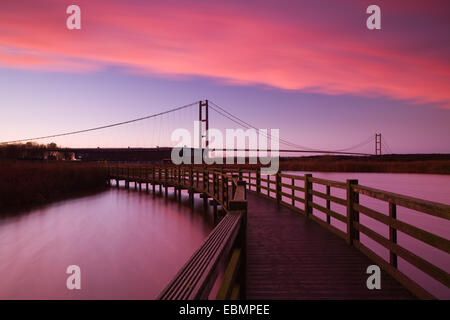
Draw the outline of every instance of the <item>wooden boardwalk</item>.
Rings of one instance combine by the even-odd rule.
[[[382,271],[381,284],[381,290],[369,290],[366,286],[366,267],[375,264],[354,247],[350,246],[343,240],[302,215],[273,201],[249,192],[248,197],[247,243],[248,247],[247,266],[247,299],[414,299],[413,295],[395,280]]]
[[[132,181],[141,191],[141,184],[151,184],[154,195],[158,186],[158,193],[168,198],[168,188],[173,188],[176,200],[181,201],[181,190],[188,190],[190,206],[194,206],[194,197],[196,193],[202,198],[205,211],[211,204],[217,225],[200,247],[161,294],[160,299],[379,299],[435,299],[433,295],[398,269],[398,257],[446,286],[450,286],[450,275],[444,270],[397,243],[397,230],[445,253],[450,253],[450,240],[397,219],[397,207],[406,208],[447,221],[450,220],[450,206],[397,194],[360,185],[356,179],[340,182],[315,178],[308,174],[303,176],[279,173],[274,178],[264,177],[257,171],[247,170],[229,170],[200,167],[180,167],[158,166],[149,167],[129,166],[108,167],[109,178],[117,181],[124,180],[127,189]],[[369,290],[366,285],[369,275],[366,271],[369,265],[378,265],[381,270],[381,290]],[[360,222],[360,215],[370,217],[389,228],[389,237],[383,236]],[[389,261],[380,256],[360,241],[360,235],[366,236],[389,251]],[[360,195],[384,202],[389,212],[379,212],[359,202]],[[347,230],[340,230],[331,223],[332,218],[345,224]],[[345,212],[335,212],[335,204],[345,207]],[[314,212],[321,212],[327,216],[324,220],[318,218]],[[345,196],[336,196],[335,190],[339,190]],[[219,280],[219,291],[214,292]]]

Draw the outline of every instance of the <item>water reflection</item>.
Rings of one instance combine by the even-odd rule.
[[[34,210],[28,214],[17,217],[0,220],[0,299],[154,299],[199,246],[213,227],[209,219],[205,217],[200,205],[192,211],[186,203],[186,194],[182,203],[157,197],[154,199],[150,193],[112,189],[96,195],[65,201]],[[66,267],[73,264],[81,267],[81,290],[67,290],[66,285]]]

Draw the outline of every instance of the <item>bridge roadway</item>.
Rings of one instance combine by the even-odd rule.
[[[369,276],[366,272],[366,268],[374,263],[354,247],[350,246],[343,240],[302,215],[271,200],[249,191],[248,196],[247,244],[247,299],[414,299],[415,297],[395,280],[383,271],[381,275],[381,290],[369,290],[366,285],[366,281]]]

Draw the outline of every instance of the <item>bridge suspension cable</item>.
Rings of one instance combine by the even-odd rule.
[[[241,119],[236,116],[235,116],[226,110],[215,103],[211,101],[210,103],[214,106],[210,106],[211,109],[235,123],[247,129],[252,128],[259,131],[262,134],[266,137],[270,139],[271,135],[268,133],[263,132],[258,128]],[[279,139],[282,144],[301,149],[305,149],[310,151],[314,151],[314,149],[313,149],[293,143],[288,141],[281,138],[279,138]],[[217,110],[216,108],[220,109],[221,111]]]
[[[393,152],[388,143],[384,135],[382,142],[382,146],[386,152],[384,153],[393,154]]]
[[[303,146],[292,142],[285,139],[279,138],[281,144],[287,145],[299,149],[304,149],[296,151],[304,151],[322,153],[339,153],[352,150],[366,145],[370,143],[374,140],[374,136],[370,136],[370,137],[363,141],[357,144],[343,149],[333,150],[319,150],[312,148]],[[266,137],[270,139],[271,137],[269,133],[266,134],[259,129],[253,125],[245,121],[234,115],[229,112],[224,108],[211,101],[210,100],[211,105],[210,106],[211,109],[239,125],[247,129],[252,128],[257,130],[260,132]]]
[[[107,125],[90,128],[81,130],[68,132],[64,133],[45,136],[8,141],[0,142],[0,144],[5,144],[26,142],[45,139],[66,136],[95,131],[110,128],[132,123],[142,121],[148,119],[153,118],[167,114],[184,109],[197,105],[200,102],[198,101],[192,103],[178,107],[173,108],[165,111],[142,117],[134,119]]]

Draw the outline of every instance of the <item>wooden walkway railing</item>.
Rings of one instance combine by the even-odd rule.
[[[194,299],[245,299],[246,269],[246,215],[247,211],[246,184],[236,176],[213,169],[209,170],[189,167],[155,167],[118,166],[108,168],[110,179],[116,180],[118,186],[120,180],[124,180],[126,188],[130,188],[130,182],[134,182],[136,190],[138,185],[140,189],[143,183],[148,184],[153,185],[153,190],[155,194],[157,185],[161,195],[163,187],[167,198],[169,187],[174,187],[176,198],[181,199],[181,190],[188,190],[191,205],[193,205],[194,194],[199,192],[203,199],[205,208],[209,204],[214,207],[214,215],[217,215],[219,205],[224,216],[199,248],[160,295],[159,299],[167,300]],[[218,290],[212,291],[219,284]]]
[[[432,295],[398,269],[397,257],[400,257],[429,276],[446,286],[450,288],[450,277],[449,273],[432,263],[410,251],[397,242],[397,230],[428,245],[438,249],[446,253],[450,253],[450,240],[397,219],[397,207],[399,206],[410,209],[448,221],[450,217],[450,206],[384,191],[359,185],[357,180],[347,180],[346,183],[316,178],[310,174],[298,175],[278,173],[272,180],[269,175],[264,177],[254,170],[240,170],[239,174],[251,189],[260,195],[274,199],[279,203],[299,212],[345,240],[358,249],[419,298],[426,299],[433,299]],[[360,242],[360,233],[365,235],[388,250],[390,254],[389,261],[387,261]],[[360,214],[367,216],[383,224],[389,228],[389,238],[384,237],[369,227],[360,223]],[[360,194],[387,203],[388,212],[383,213],[362,205],[358,202]],[[346,232],[342,231],[331,224],[331,217],[347,225]],[[331,209],[332,202],[345,207],[346,215],[341,214]],[[332,196],[332,189],[341,189],[346,196],[342,197]],[[325,221],[312,214],[314,208],[326,215]],[[322,192],[314,190],[313,185],[322,185],[326,191]],[[326,204],[325,206],[318,204],[316,198],[322,199]],[[299,198],[295,191],[303,192],[304,196]],[[297,203],[301,203],[303,208],[297,206]],[[288,179],[289,183],[282,182]]]
[[[162,299],[190,299],[207,298],[216,279],[221,265],[228,265],[217,298],[221,299],[245,297],[246,217],[247,204],[246,199],[247,189],[269,198],[302,214],[343,239],[366,255],[410,291],[420,298],[429,299],[434,297],[413,280],[399,270],[397,260],[398,256],[449,288],[450,277],[448,272],[412,252],[397,242],[397,231],[401,232],[446,253],[450,253],[450,240],[397,219],[397,207],[403,207],[436,217],[446,221],[450,220],[450,206],[375,189],[359,185],[357,180],[347,180],[346,183],[316,178],[309,174],[299,175],[280,173],[274,176],[261,176],[258,170],[224,169],[210,169],[190,167],[141,167],[119,166],[110,168],[110,179],[123,180],[128,188],[130,180],[135,182],[135,188],[142,183],[151,183],[155,193],[155,185],[160,185],[159,193],[164,186],[166,197],[168,187],[174,187],[180,198],[182,189],[187,189],[192,204],[194,193],[200,193],[203,198],[205,207],[208,203],[214,206],[215,215],[219,204],[226,215],[211,233],[200,248],[187,263],[161,296]],[[390,254],[388,262],[360,241],[360,233],[365,235],[388,250]],[[360,215],[364,215],[377,221],[389,228],[389,237],[385,237],[369,227],[360,223]],[[383,201],[389,209],[385,214],[360,204],[360,195]],[[344,232],[332,224],[331,217],[347,225]],[[342,205],[346,213],[340,213],[332,209],[332,204]],[[327,217],[323,220],[313,213],[313,209],[323,213]],[[313,186],[322,185],[326,192],[317,191]],[[346,196],[341,197],[334,195],[336,189]],[[317,198],[326,204],[319,204]],[[298,191],[303,193],[303,197],[298,195]]]

